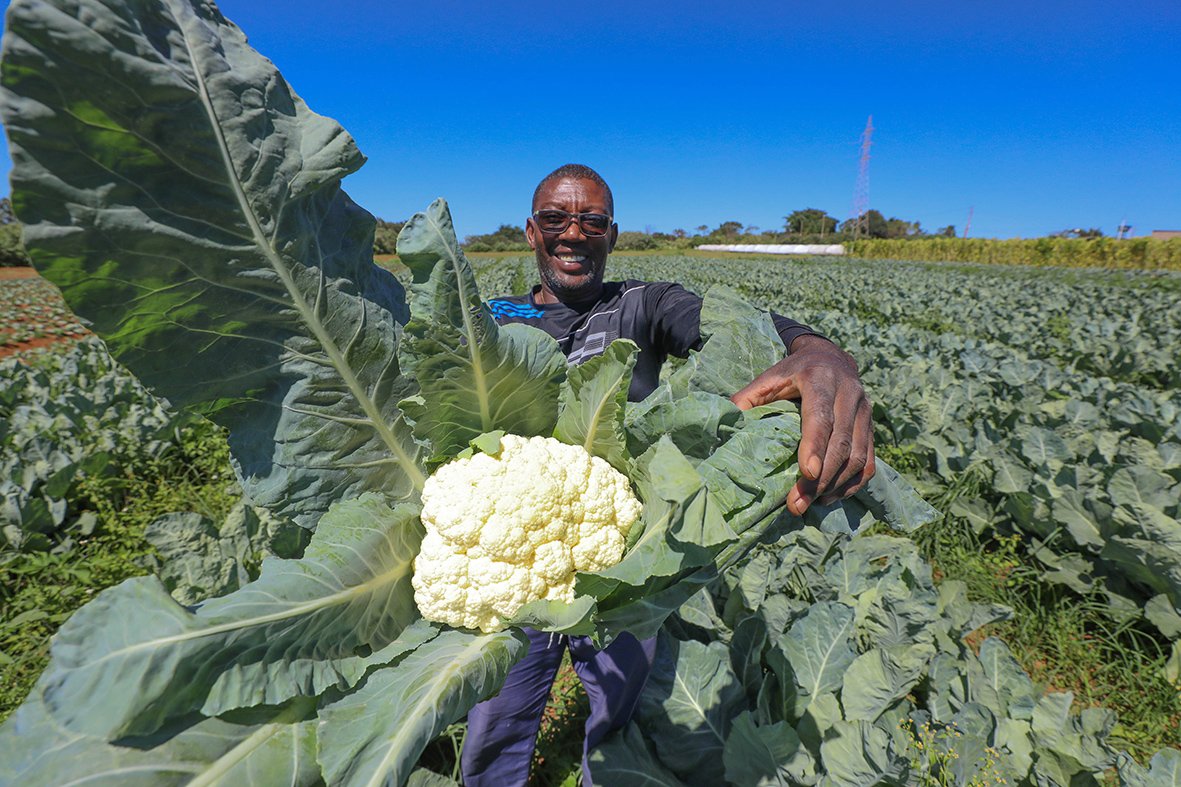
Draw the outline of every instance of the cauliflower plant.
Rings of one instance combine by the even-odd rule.
[[[641,513],[641,505],[632,492],[626,477],[582,448],[544,437],[527,438],[510,434],[502,437],[498,455],[480,453],[445,464],[425,482],[421,519],[427,531],[414,565],[413,584],[417,606],[425,619],[488,632],[504,629],[504,622],[526,603],[540,599],[573,602],[575,571],[599,571],[620,562],[630,529]]]

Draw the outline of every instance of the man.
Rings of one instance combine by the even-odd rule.
[[[640,346],[628,397],[635,402],[656,388],[661,364],[669,354],[683,356],[700,346],[700,298],[673,283],[603,282],[605,264],[618,236],[611,190],[596,172],[582,165],[564,165],[545,177],[536,188],[525,234],[537,260],[540,284],[526,295],[490,301],[497,322],[525,322],[548,332],[557,339],[572,364],[601,353],[614,338],[630,338]],[[656,640],[639,641],[625,634],[598,652],[586,637],[568,637],[527,630],[531,645],[526,658],[513,667],[500,694],[472,709],[462,759],[463,778],[469,787],[520,785],[526,784],[536,735],[552,682],[566,648],[590,698],[583,763],[584,784],[591,783],[585,755],[631,717],[650,669]],[[860,490],[874,473],[871,412],[851,357],[806,327],[778,315],[772,315],[787,356],[730,398],[743,409],[777,400],[799,399],[803,432],[799,452],[802,476],[785,501],[792,512],[802,514],[815,499],[827,504]]]

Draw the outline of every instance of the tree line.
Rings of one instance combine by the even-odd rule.
[[[734,220],[724,221],[713,228],[702,224],[691,231],[679,228],[669,232],[621,231],[616,247],[619,251],[636,251],[662,249],[690,249],[701,244],[777,244],[796,243],[823,244],[861,239],[924,239],[957,237],[954,224],[942,227],[932,232],[924,231],[920,222],[886,216],[873,208],[860,217],[841,221],[821,209],[808,207],[784,215],[782,227],[766,229]],[[0,199],[0,266],[29,266],[30,261],[21,241],[21,230],[8,197]],[[523,227],[503,224],[491,233],[468,235],[463,242],[464,249],[471,252],[525,252],[529,250]],[[391,255],[396,253],[396,239],[405,222],[377,219],[374,241],[374,254]],[[1104,236],[1101,229],[1065,229],[1048,237],[1096,239]]]
[[[910,221],[894,217],[886,218],[878,210],[869,210],[860,220],[850,219],[842,222],[818,208],[803,208],[786,215],[780,228],[766,229],[734,220],[724,221],[714,228],[702,224],[692,231],[678,228],[669,233],[655,232],[621,231],[616,249],[627,251],[667,248],[687,248],[710,243],[826,243],[839,242],[857,237],[888,238],[955,237],[955,226],[944,227],[931,234],[924,232],[919,221]],[[528,247],[522,227],[504,224],[491,233],[466,236],[463,246],[468,252],[528,251]]]

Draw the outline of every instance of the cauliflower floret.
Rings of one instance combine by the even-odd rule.
[[[427,480],[423,492],[422,521],[427,532],[414,565],[415,600],[424,618],[460,627],[496,631],[525,604],[538,599],[574,601],[574,572],[600,570],[620,562],[628,533],[642,510],[624,475],[583,449],[551,438],[504,435],[499,455],[478,454],[443,465]]]

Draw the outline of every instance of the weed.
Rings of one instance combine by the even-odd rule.
[[[1109,743],[1126,750],[1142,763],[1163,747],[1181,745],[1181,694],[1167,680],[1163,670],[1169,654],[1166,642],[1138,620],[1113,620],[1109,601],[1098,592],[1083,597],[1042,579],[1042,568],[1033,561],[1018,534],[974,533],[967,521],[948,516],[930,526],[915,540],[940,576],[964,581],[972,600],[1006,606],[1013,610],[1010,620],[988,625],[971,641],[994,635],[1005,641],[1039,688],[1074,693],[1075,709],[1102,706],[1115,711],[1120,719]]]
[[[909,783],[921,787],[945,787],[962,784],[953,768],[961,756],[955,744],[963,736],[954,724],[942,725],[934,728],[929,721],[917,726],[912,720],[906,720],[900,726],[906,736],[911,770]],[[971,777],[963,784],[967,787],[983,787],[1008,784],[1007,780],[999,770],[1001,753],[993,747],[987,747],[983,756],[970,766]]]
[[[77,506],[97,514],[99,525],[91,535],[79,539],[70,551],[9,554],[0,568],[0,719],[6,717],[22,702],[48,660],[50,638],[73,612],[101,590],[145,571],[144,560],[153,551],[142,535],[146,525],[162,514],[183,510],[197,511],[219,520],[225,516],[239,495],[229,462],[229,453],[223,432],[206,421],[197,421],[186,426],[164,452],[133,470],[127,469],[115,476],[83,479]]]

